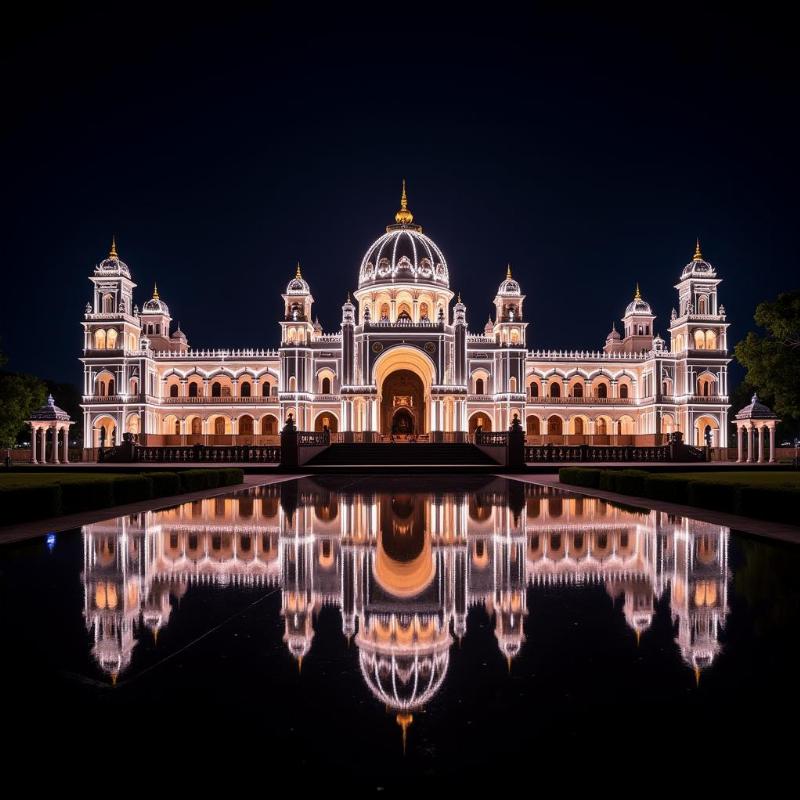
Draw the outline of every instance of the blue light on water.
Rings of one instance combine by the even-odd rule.
[[[49,533],[46,538],[46,543],[49,550],[52,551],[55,545],[56,541],[56,535],[53,533]]]

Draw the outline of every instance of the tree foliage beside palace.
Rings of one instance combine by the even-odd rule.
[[[800,418],[800,291],[780,293],[775,301],[762,302],[757,306],[754,318],[763,333],[750,332],[735,348],[735,356],[747,371],[745,379],[746,386],[758,392],[759,398],[769,405],[784,421],[796,426]]]
[[[30,417],[31,413],[46,402],[46,383],[33,376],[2,371],[0,375],[0,447],[12,447],[16,444],[18,435],[24,431],[26,422]],[[6,363],[6,357],[0,351],[0,367]]]

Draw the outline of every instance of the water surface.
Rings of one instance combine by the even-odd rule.
[[[487,477],[336,477],[301,479],[86,525],[80,530],[0,549],[6,725],[75,758],[86,753],[86,739],[119,748],[131,747],[203,761],[204,753],[249,759],[254,751],[271,764],[301,771],[306,784],[332,776],[371,788],[435,778],[451,783],[522,781],[534,765],[608,760],[622,768],[690,758],[723,759],[731,770],[738,754],[776,753],[787,743],[778,726],[797,712],[798,547],[737,534],[724,527],[513,481]]]

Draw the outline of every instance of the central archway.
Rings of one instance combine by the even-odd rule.
[[[384,434],[391,434],[395,421],[405,427],[410,424],[409,415],[413,424],[413,433],[418,434],[430,431],[429,413],[429,403],[432,387],[435,382],[435,367],[429,357],[419,349],[407,346],[398,346],[389,349],[382,353],[373,366],[373,379],[378,388],[379,406],[379,431]],[[398,412],[407,412],[408,416]]]

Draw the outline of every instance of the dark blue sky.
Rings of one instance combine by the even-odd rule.
[[[724,280],[721,291],[736,342],[751,327],[754,306],[782,290],[797,288],[797,61],[786,20],[701,13],[666,17],[542,12],[518,15],[496,11],[437,18],[417,4],[382,17],[336,11],[296,15],[231,11],[229,15],[67,12],[32,19],[4,32],[3,302],[0,335],[12,368],[80,383],[81,315],[91,290],[87,277],[108,249],[112,231],[136,281],[139,305],[150,295],[154,280],[194,346],[277,346],[281,293],[300,258],[326,332],[338,330],[341,302],[356,285],[362,253],[394,217],[402,176],[408,179],[410,210],[448,257],[452,289],[462,291],[472,331],[482,329],[508,260],[525,291],[530,347],[599,347],[633,293],[636,280],[658,316],[655,328],[665,335],[676,281],[700,234],[704,253]]]

